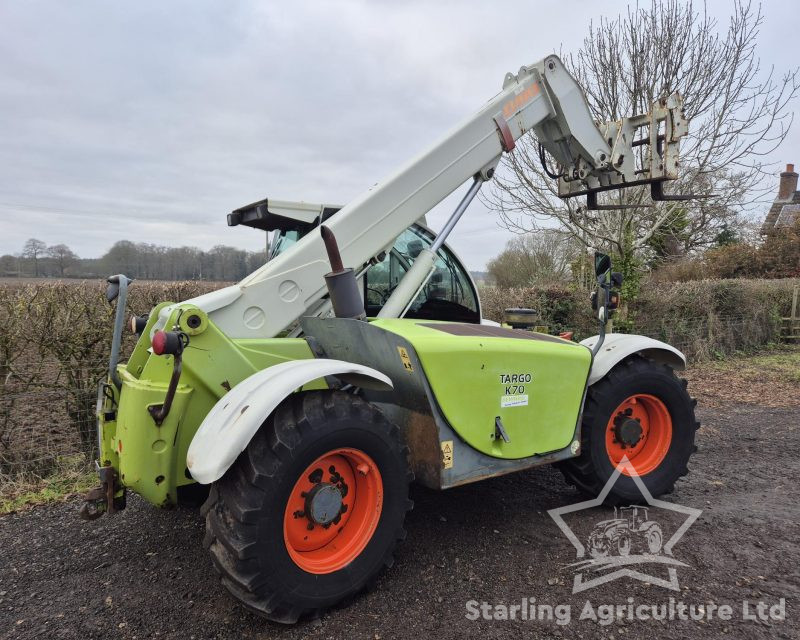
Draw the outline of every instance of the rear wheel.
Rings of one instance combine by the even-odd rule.
[[[627,458],[651,495],[655,497],[671,492],[677,479],[688,472],[688,461],[695,448],[695,433],[699,425],[694,414],[695,401],[687,393],[685,380],[677,378],[670,367],[636,355],[624,361],[588,390],[581,429],[581,455],[558,465],[569,482],[589,495],[599,495],[619,463]],[[622,472],[605,499],[607,503],[641,502],[644,497],[626,468]]]
[[[213,485],[206,507],[206,545],[227,589],[249,608],[274,621],[292,623],[302,616],[315,615],[371,586],[382,568],[392,565],[395,543],[404,537],[404,515],[412,506],[407,493],[411,475],[406,460],[407,452],[397,427],[388,422],[376,408],[354,395],[333,391],[296,393],[281,404],[222,479]]]

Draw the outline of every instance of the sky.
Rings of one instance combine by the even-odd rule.
[[[19,252],[30,236],[50,244],[65,243],[82,257],[100,257],[117,239],[208,249],[220,243],[256,251],[264,246],[264,233],[244,227],[227,228],[226,213],[264,197],[342,205],[388,175],[475,111],[499,90],[505,73],[559,50],[576,52],[592,20],[625,12],[626,1],[416,1],[360,0],[307,2],[177,0],[136,2],[0,0],[0,254]],[[497,215],[475,201],[448,240],[470,270],[482,270],[513,235],[500,226]],[[761,61],[782,71],[798,61],[785,45],[796,38],[791,0],[768,0],[759,44]],[[778,166],[800,160],[800,121],[771,159]],[[428,224],[437,231],[461,196],[458,191],[427,215]],[[709,1],[709,11],[725,24],[731,1]]]

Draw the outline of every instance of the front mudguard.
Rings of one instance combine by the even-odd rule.
[[[640,354],[655,361],[666,364],[676,370],[683,370],[686,366],[686,358],[684,354],[671,345],[648,337],[631,334],[612,333],[607,335],[598,353],[594,357],[588,381],[589,386],[593,385],[604,377],[619,363],[631,355]],[[584,340],[579,343],[592,350],[600,336],[594,336]]]

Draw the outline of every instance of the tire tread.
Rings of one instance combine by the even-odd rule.
[[[665,364],[640,356],[631,356],[615,367],[602,379],[589,388],[584,406],[581,427],[581,455],[557,464],[568,484],[574,486],[581,492],[590,496],[598,496],[607,482],[599,476],[590,456],[592,435],[598,419],[604,420],[599,414],[602,400],[609,396],[610,391],[633,377],[657,368],[679,382],[679,386],[692,413],[693,431],[697,430],[701,424],[695,419],[694,410],[697,401],[688,394],[688,381],[677,376],[672,368]],[[604,501],[610,505],[618,505],[628,501],[615,495],[612,490]],[[687,465],[683,465],[678,473],[679,477],[687,475],[689,470]],[[674,492],[674,482],[667,486],[664,493],[668,494]]]
[[[277,581],[252,569],[258,542],[259,505],[288,461],[293,459],[295,450],[304,438],[323,428],[327,419],[356,418],[386,429],[398,454],[407,460],[408,449],[402,440],[400,429],[388,422],[378,409],[357,396],[339,391],[320,391],[296,394],[286,399],[265,422],[225,476],[213,485],[201,512],[206,517],[206,532],[203,544],[210,553],[214,567],[220,575],[223,585],[251,611],[280,623],[293,623],[302,617],[323,615],[325,608],[298,608],[281,590]],[[394,533],[382,560],[381,568],[390,568],[394,562],[393,553],[397,544],[406,537],[402,524]],[[347,596],[346,601],[375,585],[377,572],[366,580],[364,587]],[[413,508],[413,501],[406,499],[402,506],[406,512]],[[409,470],[403,479],[409,484],[414,476]]]

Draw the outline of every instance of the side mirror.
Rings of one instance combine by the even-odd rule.
[[[106,298],[109,303],[113,303],[118,296],[120,287],[119,282],[119,275],[111,276],[107,279],[108,285],[106,291]]]
[[[106,297],[108,302],[112,304],[119,294],[119,283],[111,283],[107,286],[106,293]]]
[[[606,254],[595,252],[595,273],[598,278],[605,276],[611,268],[611,258]]]
[[[106,297],[109,304],[113,303],[119,295],[121,283],[121,280],[124,280],[127,286],[132,280],[121,274],[117,274],[107,278],[108,285],[106,291]]]

